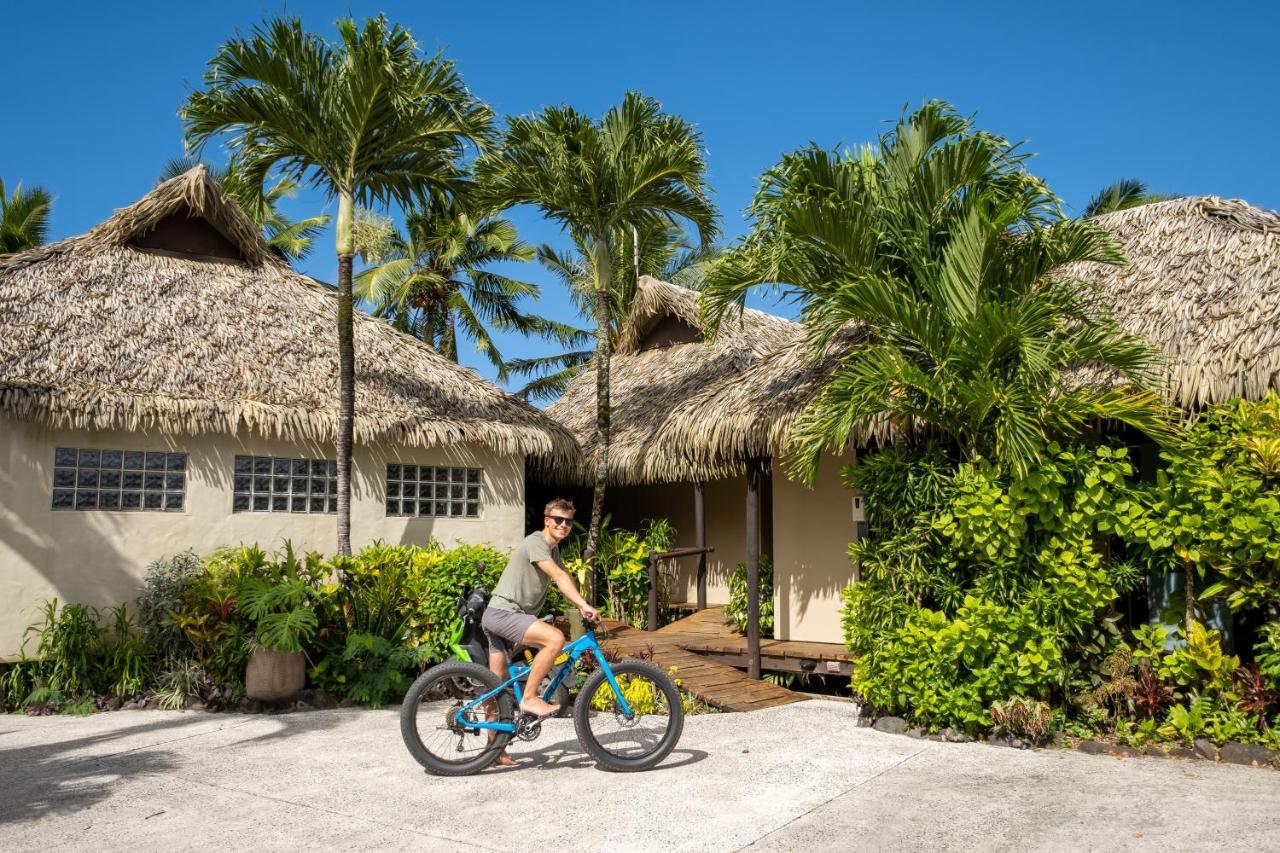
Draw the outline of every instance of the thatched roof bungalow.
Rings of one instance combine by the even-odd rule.
[[[1101,216],[1097,221],[1116,235],[1129,258],[1128,266],[1083,265],[1067,272],[1097,284],[1098,296],[1126,328],[1149,339],[1167,354],[1167,386],[1173,400],[1188,410],[1240,396],[1255,398],[1280,387],[1280,215],[1237,201],[1208,196],[1176,199]],[[651,484],[642,489],[616,490],[610,505],[616,517],[629,521],[658,514],[672,519],[685,546],[696,523],[686,483],[706,478],[706,541],[716,547],[721,569],[745,555],[742,504],[748,492],[743,475],[752,459],[776,459],[785,452],[789,430],[841,355],[859,345],[859,333],[851,331],[833,341],[819,357],[792,324],[781,345],[712,375],[710,381],[683,383],[679,394],[667,393],[648,370],[644,382],[633,382],[631,362],[622,358],[614,369],[614,387],[627,387],[626,412],[645,418],[643,433],[627,439],[617,475],[611,465],[611,482]],[[777,477],[763,484],[761,537],[770,540],[775,564],[777,635],[783,639],[838,641],[838,592],[849,580],[846,546],[857,534],[858,500],[839,488],[836,459],[825,462],[813,492]],[[581,418],[569,420],[561,403],[548,410],[582,437],[588,436],[594,381],[579,380],[569,389]],[[706,345],[670,349],[663,370],[679,376],[682,362],[692,365],[712,356]],[[692,597],[692,582],[686,573],[678,580],[676,596]],[[713,568],[712,602],[728,595]],[[769,526],[787,530],[774,541]]]
[[[330,550],[335,545],[333,456],[337,398],[336,292],[294,271],[267,247],[258,230],[200,166],[161,185],[86,233],[0,260],[0,535],[0,656],[13,652],[33,606],[50,596],[102,605],[131,599],[147,562],[192,546],[199,552],[242,541]],[[353,541],[489,540],[504,547],[523,534],[525,457],[566,465],[579,451],[566,428],[380,320],[357,311],[355,323],[356,383],[352,518]]]
[[[612,429],[608,463],[610,485],[632,485],[712,479],[742,472],[740,463],[701,465],[674,446],[656,446],[655,439],[674,412],[709,388],[733,383],[742,372],[769,354],[796,341],[802,331],[797,323],[752,308],[731,314],[714,336],[705,336],[700,324],[698,292],[642,275],[630,313],[622,325],[612,360],[610,386]],[[570,430],[584,451],[576,465],[551,472],[556,478],[585,484],[592,481],[596,456],[595,417],[596,371],[588,368],[546,412]]]
[[[1100,216],[1096,221],[1116,235],[1130,262],[1126,265],[1079,264],[1063,272],[1096,285],[1098,296],[1126,329],[1149,340],[1167,354],[1165,386],[1174,403],[1190,410],[1239,397],[1255,399],[1280,386],[1280,215],[1238,201],[1203,195],[1155,203]],[[819,388],[839,356],[856,346],[860,336],[851,332],[833,342],[820,359],[802,339],[758,361],[731,382],[719,382],[675,407],[652,443],[693,455],[689,467],[722,467],[730,460],[782,454],[791,425]]]

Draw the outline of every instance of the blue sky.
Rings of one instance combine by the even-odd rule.
[[[629,89],[642,90],[701,127],[726,235],[736,237],[746,228],[742,213],[760,174],[785,152],[812,140],[824,145],[869,141],[906,106],[934,97],[951,101],[987,129],[1024,141],[1038,155],[1031,165],[1077,211],[1100,186],[1122,177],[1141,177],[1156,191],[1238,197],[1267,208],[1280,208],[1280,113],[1274,74],[1280,3],[1164,2],[813,4],[680,2],[606,3],[273,2],[224,0],[216,3],[14,3],[5,11],[5,130],[0,135],[0,177],[43,185],[55,193],[54,238],[80,233],[151,188],[166,159],[183,153],[177,111],[221,41],[272,14],[299,14],[309,28],[331,36],[333,19],[349,12],[360,18],[381,11],[410,28],[427,51],[441,50],[457,63],[466,83],[500,115],[529,113],[549,104],[567,104],[598,115]],[[550,278],[531,264],[509,272],[544,285],[542,312],[571,321],[569,302]],[[526,241],[564,244],[560,231],[529,209],[511,213]],[[336,277],[332,241],[327,235],[301,269],[327,281]],[[508,357],[548,352],[543,342],[499,336]],[[303,195],[286,208],[296,216],[332,211],[321,197]],[[488,377],[493,373],[479,356],[467,351],[462,359]]]

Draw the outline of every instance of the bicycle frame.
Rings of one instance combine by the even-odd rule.
[[[548,701],[570,672],[574,672],[580,659],[586,652],[591,651],[618,701],[620,708],[627,719],[631,719],[634,715],[597,641],[594,629],[589,629],[582,637],[566,646],[561,655],[566,657],[541,697]],[[482,729],[515,733],[516,725],[511,722],[480,720],[464,720],[463,715],[509,688],[515,693],[517,704],[522,700],[519,680],[528,674],[530,666],[512,663],[508,665],[509,678],[498,687],[473,700],[456,712],[457,723],[467,729]]]

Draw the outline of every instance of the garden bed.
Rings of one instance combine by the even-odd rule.
[[[913,727],[900,717],[882,716],[876,718],[863,718],[859,723],[884,733],[942,742],[973,743],[1024,749],[1073,749],[1086,754],[1130,758],[1143,757],[1203,760],[1280,770],[1280,751],[1259,744],[1229,741],[1219,745],[1203,738],[1195,740],[1191,746],[1181,743],[1152,744],[1141,748],[1111,740],[1075,737],[1057,733],[1039,743],[1012,735],[993,733],[979,739],[949,728],[927,733],[922,727]]]

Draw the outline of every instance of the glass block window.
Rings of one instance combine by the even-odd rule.
[[[93,450],[59,447],[55,451],[52,497],[52,509],[59,510],[157,511],[181,512],[184,508],[186,480],[187,454],[149,451]]]
[[[387,464],[386,510],[387,516],[419,516],[476,518],[480,517],[482,478],[482,470],[478,469],[405,464]]]
[[[233,512],[336,513],[337,495],[337,466],[334,460],[297,459],[260,456],[236,455],[234,463],[233,482]]]

